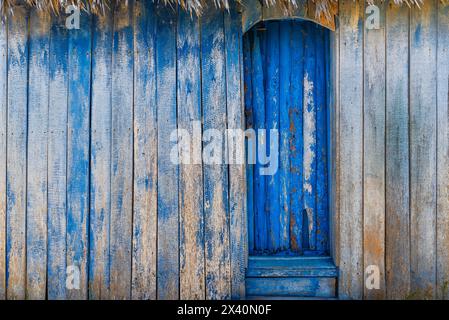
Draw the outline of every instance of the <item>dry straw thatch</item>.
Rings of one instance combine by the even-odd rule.
[[[13,12],[14,7],[23,4],[43,10],[59,13],[63,11],[62,9],[69,4],[76,4],[88,12],[95,14],[102,14],[106,8],[111,6],[116,1],[123,1],[128,2],[128,0],[0,0],[0,10],[3,16]],[[228,9],[231,1],[242,2],[246,0],[152,0],[158,1],[171,6],[178,5],[192,14],[201,15],[202,11],[209,5],[213,5],[218,8]],[[338,0],[310,0],[314,3],[316,12],[315,13],[316,17],[325,17],[329,19],[337,13]],[[306,2],[299,0],[258,0],[268,7],[278,5],[286,12],[293,10]],[[388,0],[398,4],[405,4],[409,6],[415,5],[419,7],[425,0]],[[382,0],[366,0],[369,3]],[[440,0],[447,3],[449,0]]]

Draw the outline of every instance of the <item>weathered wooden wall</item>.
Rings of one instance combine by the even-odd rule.
[[[217,299],[241,296],[244,286],[242,279],[246,259],[245,182],[243,166],[222,167],[202,165],[176,167],[170,164],[168,139],[171,129],[181,125],[193,131],[190,120],[203,119],[203,128],[243,126],[241,25],[240,16],[233,11],[230,15],[210,9],[200,21],[184,13],[155,7],[148,1],[129,1],[129,8],[121,7],[101,18],[82,15],[81,30],[65,30],[63,20],[18,9],[0,30],[0,298],[19,299],[182,298]],[[449,298],[449,117],[448,94],[449,72],[449,8],[436,0],[428,0],[421,10],[383,5],[381,9],[381,30],[364,29],[365,2],[340,1],[338,28],[331,38],[333,93],[330,125],[332,129],[331,164],[332,253],[340,269],[339,298]],[[381,290],[367,290],[364,281],[364,269],[370,265],[379,266],[381,273]],[[81,286],[79,290],[66,290],[66,267],[71,265],[81,267]]]
[[[241,19],[234,9],[229,14],[210,8],[200,21],[185,12],[167,7],[156,7],[152,1],[128,1],[129,7],[120,6],[100,18],[82,14],[79,31],[65,29],[65,17],[56,18],[18,7],[0,31],[0,299],[106,299],[221,299],[241,297],[244,289],[244,224],[245,174],[243,165],[198,165],[175,166],[170,160],[172,130],[178,127],[192,131],[192,121],[204,121],[203,128],[243,128],[241,77]],[[66,269],[71,266],[80,267],[80,289],[70,290],[66,286]]]
[[[338,29],[334,35],[335,61],[334,65],[336,113],[334,117],[335,183],[333,209],[336,222],[334,226],[335,243],[334,254],[340,267],[339,298],[369,299],[449,298],[449,133],[448,129],[449,109],[448,103],[449,63],[449,8],[438,1],[426,1],[420,10],[386,4],[381,5],[380,30],[366,30],[365,25],[365,2],[340,1]],[[365,285],[364,270],[371,265],[377,265],[381,271],[380,290],[368,290]]]

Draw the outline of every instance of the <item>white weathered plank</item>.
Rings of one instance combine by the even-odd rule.
[[[345,0],[339,2],[340,22],[340,118],[340,223],[340,252],[339,265],[340,269],[339,288],[340,297],[344,299],[350,298],[355,299],[362,299],[363,291],[363,162],[362,156],[363,152],[363,20],[364,0],[355,1]]]
[[[408,295],[410,288],[410,235],[409,198],[409,98],[408,76],[409,60],[404,58],[409,55],[409,20],[410,10],[401,7],[389,4],[386,10],[386,58],[387,62],[386,71],[386,204],[386,235],[385,261],[386,267],[386,290],[388,299],[403,299]]]
[[[48,89],[49,81],[49,54],[50,14],[32,8],[30,15],[30,31],[28,101],[28,111],[27,186],[27,216],[26,221],[27,229],[26,233],[27,241],[26,249],[27,269],[27,299],[46,299],[47,251],[47,148],[48,114],[49,93]]]
[[[364,178],[363,193],[363,216],[364,226],[363,230],[364,242],[364,268],[374,265],[380,270],[379,289],[370,289],[364,286],[364,299],[381,299],[385,297],[385,93],[385,11],[386,5],[383,3],[378,5],[380,9],[380,29],[370,29],[364,28],[364,102],[363,165]]]
[[[6,137],[7,133],[6,131],[7,117],[7,53],[8,49],[7,42],[7,22],[3,23],[0,23],[0,230],[6,230],[6,145],[7,141]],[[4,233],[0,238],[0,300],[4,300],[6,297],[6,237]]]
[[[148,1],[135,1],[134,6],[134,84],[134,185],[133,207],[134,213],[133,220],[132,299],[156,299],[157,229],[157,119],[156,96],[155,33],[155,19],[153,2]]]
[[[437,197],[437,299],[449,299],[449,198],[449,98],[448,100],[449,92],[449,4],[444,4],[440,2],[438,6],[438,37],[437,68],[438,72],[437,81],[437,105],[438,109],[437,114]]]
[[[7,99],[8,103],[7,124],[7,130],[8,134],[7,143],[7,226],[6,230],[7,246],[7,299],[24,299],[26,287],[26,161],[27,119],[28,47],[28,34],[22,31],[28,29],[28,11],[19,6],[8,20],[8,86]]]
[[[434,298],[436,293],[436,128],[437,124],[436,117],[437,106],[436,99],[436,75],[437,69],[436,64],[437,20],[436,1],[426,1],[420,9],[414,7],[411,12],[410,67],[410,180],[411,252],[411,296],[418,298]]]

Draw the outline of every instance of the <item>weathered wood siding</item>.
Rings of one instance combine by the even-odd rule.
[[[207,165],[200,162],[194,165],[174,165],[170,158],[175,142],[171,140],[172,131],[178,127],[191,132],[208,128],[244,128],[241,83],[241,16],[233,8],[230,14],[211,8],[207,9],[201,21],[184,12],[168,7],[158,7],[151,1],[128,1],[129,6],[120,5],[100,17],[81,14],[80,30],[65,29],[65,17],[54,17],[18,8],[0,28],[0,299],[179,299],[217,299],[238,298],[244,295],[244,265],[246,260],[242,244],[246,242],[244,165]],[[71,265],[80,269],[80,289],[71,289],[66,286],[67,273],[72,274]],[[200,128],[193,128],[193,121],[198,121]]]
[[[380,30],[365,29],[365,2],[340,1],[338,29],[333,35],[334,59],[333,65],[336,115],[332,116],[335,166],[333,194],[334,245],[333,254],[340,269],[339,298],[360,299],[449,298],[448,284],[449,278],[448,241],[449,237],[448,175],[449,169],[448,109],[449,57],[449,7],[435,0],[426,1],[422,8],[397,7],[392,4],[380,4]],[[370,290],[365,286],[366,268],[373,265],[380,269],[380,290]]]

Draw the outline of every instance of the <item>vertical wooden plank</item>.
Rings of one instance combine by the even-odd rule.
[[[190,134],[191,144],[187,154],[180,153],[180,159],[190,159],[190,164],[180,164],[179,182],[180,238],[180,299],[205,299],[204,240],[203,193],[202,187],[203,183],[202,168],[202,162],[195,153],[201,149],[201,143],[194,134],[201,134],[201,89],[199,21],[196,17],[192,18],[189,13],[180,9],[177,28],[177,80],[178,128],[185,130]]]
[[[386,236],[385,258],[386,268],[386,298],[391,299],[403,299],[408,295],[410,288],[410,235],[409,186],[409,93],[408,78],[403,76],[409,72],[409,60],[403,58],[409,55],[409,22],[410,11],[399,6],[389,4],[386,10],[386,170],[386,201],[385,224]]]
[[[27,288],[26,299],[41,300],[46,298],[47,250],[47,145],[48,115],[49,55],[50,14],[32,9],[30,15],[29,71],[28,108],[27,192],[26,242]]]
[[[380,29],[370,29],[364,28],[364,116],[363,150],[364,164],[363,170],[364,174],[363,196],[364,220],[363,234],[364,238],[364,269],[372,265],[377,266],[380,271],[380,289],[372,289],[364,288],[364,299],[385,299],[385,293],[385,107],[386,96],[385,78],[385,4],[379,4],[380,12]]]
[[[89,264],[89,299],[109,299],[109,244],[111,201],[111,112],[112,76],[112,14],[111,9],[106,9],[104,16],[96,16],[93,23],[92,58],[92,82],[91,123],[90,188],[90,221]]]
[[[6,137],[7,133],[7,55],[8,51],[7,36],[8,25],[6,20],[4,23],[0,23],[0,229],[1,233],[0,240],[0,300],[6,299],[6,145],[7,141]]]
[[[449,103],[448,99],[449,93],[449,4],[438,3],[438,48],[437,65],[438,71],[437,86],[438,90],[437,95],[437,103],[438,107],[437,120],[437,177],[437,299],[449,299],[449,250],[446,250],[449,246],[449,153]]]
[[[67,184],[67,267],[79,268],[80,274],[80,282],[79,289],[75,288],[68,291],[67,298],[72,299],[86,299],[88,295],[88,227],[89,205],[89,168],[90,120],[90,94],[91,60],[91,16],[81,12],[80,29],[74,29],[69,32],[69,69],[68,118],[67,123],[68,127]]]
[[[237,138],[235,142],[230,140],[228,144],[233,144],[233,148],[229,148],[229,159],[236,162],[230,162],[229,171],[229,208],[230,220],[231,282],[231,299],[243,299],[245,296],[245,272],[246,224],[244,223],[245,213],[244,203],[246,198],[246,185],[245,164],[239,160],[238,154],[244,155],[244,145],[242,136]],[[235,7],[232,7],[229,13],[225,13],[226,77],[226,96],[227,108],[228,128],[242,130],[244,129],[244,118],[242,100],[242,91],[241,58],[240,54],[242,45],[241,38],[241,15],[237,12]]]
[[[112,57],[112,138],[111,161],[111,212],[110,245],[110,299],[130,299],[131,293],[132,210],[133,174],[133,40],[132,20],[133,12],[133,1],[126,3],[122,2],[114,7],[114,23]]]
[[[411,13],[410,66],[410,173],[411,237],[411,294],[420,298],[434,298],[436,293],[436,128],[437,124],[436,117],[436,74],[437,70],[436,65],[437,21],[436,1],[428,1],[420,8],[413,8]]]
[[[290,246],[293,251],[299,253],[303,253],[303,245],[302,241],[303,233],[302,205],[303,201],[303,190],[302,186],[303,176],[303,105],[304,93],[303,89],[304,79],[303,75],[304,71],[304,37],[301,24],[292,24],[291,45],[291,58],[289,62],[291,71],[290,104],[288,111],[289,115],[289,128],[291,136],[289,141],[290,157],[289,183],[290,187],[290,204],[291,208],[290,213]]]
[[[134,91],[134,157],[133,240],[132,299],[156,299],[156,264],[157,242],[157,126],[155,53],[155,20],[153,3],[149,1],[135,1],[134,6],[134,72],[135,76]]]
[[[279,191],[280,195],[279,202],[279,221],[280,225],[279,232],[279,250],[288,250],[290,241],[290,191],[289,177],[290,161],[289,142],[291,137],[290,132],[289,110],[291,103],[290,95],[291,85],[290,81],[291,75],[290,61],[291,57],[291,38],[292,34],[291,27],[291,22],[287,21],[280,22],[280,32],[279,75],[280,80],[279,93],[279,129],[280,133],[279,154],[280,159],[279,172]]]
[[[269,22],[267,25],[266,37],[265,35],[267,49],[266,52],[266,71],[265,90],[266,94],[265,98],[267,139],[266,152],[270,152],[272,141],[275,137],[271,135],[271,130],[279,130],[279,61],[280,45],[279,22]],[[279,175],[277,171],[276,174],[271,174],[266,177],[267,185],[266,204],[265,208],[266,214],[269,218],[268,233],[268,248],[273,252],[279,250],[280,240],[280,208]],[[279,148],[276,152],[275,156],[279,156]],[[279,140],[277,144],[279,147]]]
[[[251,39],[251,32],[248,32],[243,38],[243,54],[244,80],[243,88],[244,92],[245,124],[245,129],[254,129],[253,108],[252,76],[252,74]],[[254,230],[255,232],[254,199],[254,164],[246,163],[246,179],[247,197],[246,201],[247,213],[247,222],[248,242],[249,254],[252,254],[255,248],[255,237]],[[248,158],[250,152],[254,152],[249,149],[249,146],[246,141],[246,161]]]
[[[9,25],[8,36],[8,94],[7,131],[8,135],[7,142],[7,233],[7,299],[25,299],[26,279],[26,162],[27,120],[27,91],[28,69],[28,52],[29,48],[28,35],[28,12],[24,7],[17,7],[13,15],[8,20]]]
[[[262,151],[265,155],[266,143],[261,134],[265,128],[265,101],[264,78],[264,63],[262,55],[262,49],[263,43],[261,40],[263,31],[258,31],[257,28],[252,30],[254,37],[253,37],[252,60],[252,74],[253,110],[254,126],[257,136],[257,159]],[[267,244],[268,224],[267,217],[265,213],[265,193],[266,177],[260,174],[261,165],[259,160],[254,167],[254,190],[255,200],[254,204],[255,208],[255,249],[258,251],[267,249]]]
[[[317,178],[317,152],[316,148],[317,136],[317,124],[316,120],[317,112],[316,100],[317,96],[316,88],[317,82],[316,66],[317,62],[316,49],[316,27],[310,23],[306,23],[304,29],[306,34],[304,42],[305,47],[303,85],[304,89],[303,100],[303,169],[303,221],[307,224],[303,226],[303,237],[304,241],[303,245],[305,249],[315,250],[316,246],[316,234],[317,228],[316,224],[317,210],[316,202]]]
[[[170,156],[172,148],[176,148],[170,141],[170,136],[177,125],[176,76],[176,12],[173,8],[167,7],[162,3],[157,4],[157,31],[156,54],[157,78],[156,88],[157,92],[158,145],[158,233],[157,274],[157,293],[158,299],[179,299],[179,218],[178,197],[178,166],[173,163]],[[172,152],[176,155],[176,149]]]
[[[224,140],[211,142],[215,137],[210,137],[204,144],[214,143],[214,150],[218,153],[214,157],[219,163],[208,164],[204,165],[204,201],[206,256],[206,298],[217,300],[230,298],[231,294],[230,246],[228,204],[228,176],[227,167],[224,163],[225,148]],[[201,34],[202,56],[202,86],[204,130],[212,129],[223,136],[227,125],[226,120],[226,88],[224,28],[224,21],[223,12],[212,5],[209,5],[202,17]],[[205,156],[210,157],[209,153],[205,150]]]
[[[316,72],[316,139],[316,156],[317,162],[316,169],[317,173],[316,192],[316,250],[318,254],[328,254],[329,228],[328,184],[327,148],[328,150],[327,139],[327,130],[328,132],[327,117],[326,84],[329,80],[326,73],[329,52],[325,40],[325,36],[329,31],[320,26],[314,26],[317,28],[316,35],[316,53],[317,57]]]
[[[340,260],[339,296],[343,299],[360,299],[363,295],[363,168],[363,33],[363,15],[364,2],[344,0],[339,2],[340,26],[340,83],[345,84],[340,86],[340,156],[339,160],[340,164]]]
[[[68,41],[67,30],[64,26],[64,17],[53,17],[50,35],[49,63],[50,67],[48,119],[49,123],[48,150],[48,227],[47,234],[48,239],[47,292],[47,299],[66,299],[66,199],[67,181],[66,177],[67,169],[67,126],[68,108],[67,104],[68,86]]]

